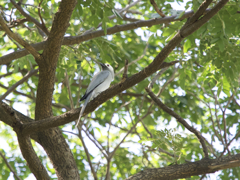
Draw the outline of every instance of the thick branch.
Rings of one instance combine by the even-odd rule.
[[[45,168],[35,152],[33,148],[29,137],[22,134],[21,133],[22,122],[21,121],[16,115],[15,111],[11,108],[10,107],[3,104],[1,105],[2,111],[4,108],[5,113],[11,118],[15,128],[14,129],[17,134],[18,140],[19,145],[23,156],[27,162],[29,167],[31,171],[37,179],[51,180]]]
[[[218,3],[209,11],[201,18],[195,22],[193,22],[194,26],[192,25],[185,28],[185,27],[181,29],[181,36],[184,37],[185,37],[191,34],[198,29],[210,19],[218,12],[219,12],[219,10],[225,6],[225,4],[230,0],[220,0],[222,1],[218,1],[220,2]],[[202,11],[202,9],[199,10]]]
[[[36,120],[42,119],[48,117],[52,115],[52,97],[54,88],[56,68],[60,50],[61,48],[63,37],[69,25],[69,21],[74,8],[76,4],[76,0],[63,0],[60,4],[58,11],[55,15],[52,27],[47,41],[44,50],[40,59],[36,61],[39,66],[39,77],[37,93],[36,101],[35,116]]]
[[[52,162],[56,171],[57,175],[60,178],[57,178],[61,180],[70,179],[80,179],[76,163],[70,150],[61,132],[58,128],[54,128],[47,131],[35,132],[30,135],[30,137],[39,143],[45,150]],[[2,121],[8,125],[14,128],[14,130],[18,130],[20,131],[23,124],[29,123],[34,121],[34,120],[22,114],[15,110],[12,111],[14,112],[6,113],[6,109],[10,109],[11,112],[12,108],[6,104],[2,102],[0,102],[0,121]],[[20,119],[20,122],[15,120],[17,118],[12,118],[11,115],[13,114],[16,113],[18,118]],[[22,132],[21,135],[23,135]],[[51,145],[54,144],[54,146]],[[61,157],[63,158],[58,158]]]
[[[240,154],[236,154],[238,155],[234,155],[216,159],[205,159],[200,161],[192,162],[180,165],[174,165],[163,168],[153,168],[144,170],[126,179],[127,180],[137,180],[141,179],[156,180],[168,180],[185,178],[190,177],[195,175],[199,175],[209,173],[213,173],[219,170],[236,167],[240,166]]]
[[[21,134],[17,134],[19,145],[23,156],[27,162],[30,169],[33,174],[35,175],[36,179],[41,179],[48,180],[48,179],[50,180],[50,178],[46,170],[42,164],[42,163],[35,152],[33,148],[29,137],[25,137],[20,135]]]
[[[52,28],[49,35],[40,60],[35,61],[39,64],[39,77],[37,93],[36,101],[35,114],[35,119],[38,120],[52,116],[52,98],[54,87],[56,70],[58,58],[62,43],[63,37],[69,25],[69,23],[72,13],[77,2],[76,0],[61,0],[58,10],[54,18]],[[59,128],[53,128],[38,133],[39,140],[51,161],[55,170],[59,180],[72,179],[80,179],[77,166],[72,153],[68,145]],[[54,144],[54,146],[51,145]]]

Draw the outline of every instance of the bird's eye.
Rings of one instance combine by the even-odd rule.
[[[109,67],[109,64],[106,65]]]

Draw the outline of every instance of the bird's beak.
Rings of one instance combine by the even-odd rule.
[[[106,65],[102,63],[99,64],[103,67],[102,68],[106,67]]]

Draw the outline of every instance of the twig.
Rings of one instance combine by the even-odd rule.
[[[133,3],[128,5],[124,8],[118,11],[119,14],[121,14],[125,11],[126,11],[137,4],[137,3],[141,1],[142,0],[138,0],[134,2]],[[115,18],[117,16],[114,14],[108,17],[109,21],[110,20]],[[102,22],[98,24],[97,28],[99,28],[102,24]]]
[[[77,102],[76,107],[79,107],[80,103],[78,100],[80,99],[80,90],[82,86],[81,72],[81,70],[79,67],[78,72],[79,70],[78,75],[78,85],[79,91],[77,93]]]
[[[49,35],[49,31],[47,30],[45,26],[41,25],[37,20],[25,12],[21,6],[13,0],[10,0],[13,5],[18,9],[18,11],[30,21],[34,23],[39,28],[47,35]]]
[[[131,128],[126,134],[123,138],[114,149],[111,153],[109,157],[109,159],[111,159],[115,153],[116,151],[119,147],[124,141],[129,134],[133,131],[133,128],[134,130],[136,126],[141,120],[142,119],[143,119],[149,115],[150,113],[151,112],[147,112],[142,118],[139,118],[139,119]]]
[[[1,75],[0,74],[0,79],[3,77],[9,76],[13,74],[13,72],[8,72],[8,73]]]
[[[140,56],[136,59],[129,63],[128,66],[133,65],[131,64],[135,63],[144,57],[148,48],[149,43],[147,43],[147,44],[141,56]],[[123,68],[122,68],[118,71],[119,72],[114,75],[117,76],[123,71],[125,67]]]
[[[165,17],[165,15],[158,7],[155,1],[154,0],[150,0],[150,1],[153,6],[155,10],[161,17]]]
[[[4,93],[0,98],[0,102],[2,100],[9,94],[16,89],[17,85],[18,86],[24,82],[29,78],[38,72],[38,69],[30,71],[23,77],[23,78],[12,86],[10,86],[12,87],[8,89],[6,93]]]
[[[22,24],[23,24],[23,23],[28,21],[27,18],[22,18],[24,19],[19,19],[12,21],[10,25],[8,25],[8,28],[13,28],[18,26]],[[0,31],[4,30],[3,29],[0,25]]]
[[[203,180],[206,176],[206,174],[203,174],[199,180]]]
[[[17,174],[16,172],[9,163],[3,153],[0,151],[0,155],[6,164],[7,166],[13,174],[17,180],[21,180],[21,179]]]
[[[199,98],[193,93],[189,91],[186,90],[187,93],[192,95],[197,99],[206,105],[209,109],[210,114],[211,118],[212,126],[213,126],[214,134],[217,136],[218,140],[222,142],[224,146],[224,143],[222,137],[221,135],[221,137],[219,136],[215,127],[215,124],[214,123],[212,111],[210,105]]]
[[[123,20],[131,22],[135,22],[140,20],[141,19],[130,18],[126,17],[126,15],[122,16]]]
[[[167,82],[164,83],[164,84],[157,95],[159,97],[165,89],[169,83],[170,84],[177,76],[178,78],[179,74],[175,75],[178,69],[179,68],[175,68],[174,72],[173,73],[169,79],[168,78]]]
[[[94,136],[92,136],[94,139],[91,138],[89,134],[91,133],[86,132],[88,131],[83,129],[85,128],[82,128],[82,129],[90,140],[94,143],[96,147],[100,150],[105,157],[106,158],[108,158],[107,154],[105,153],[106,151],[102,145],[100,144],[102,143],[100,143],[96,140]]]
[[[176,118],[178,122],[179,122],[190,131],[194,133],[196,135],[200,142],[202,146],[205,157],[206,158],[208,158],[208,150],[203,137],[202,136],[196,129],[192,127],[181,117],[176,113],[173,111],[168,107],[162,103],[160,99],[156,97],[152,91],[147,88],[145,88],[146,91],[157,105],[166,112],[170,115]]]
[[[234,96],[234,93],[231,94],[233,95],[229,98],[228,102],[223,111],[223,118],[224,130],[224,134],[225,142],[227,145],[227,133],[226,122],[226,118],[225,117],[226,111],[228,107]]]
[[[69,78],[67,73],[67,69],[65,69],[65,75],[67,87],[68,92],[70,101],[71,109],[74,109],[74,103],[73,102],[71,90],[69,82]]]
[[[226,146],[225,146],[223,151],[219,157],[220,158],[223,156],[228,147],[229,145],[230,147],[230,145],[233,141],[235,139],[240,135],[240,129],[237,134],[232,138]]]
[[[213,95],[213,97],[215,101],[214,100],[215,111],[215,115],[219,131],[220,137],[221,135],[222,142],[224,146],[225,147],[226,147],[227,141],[225,137],[225,132],[226,134],[225,127],[223,131],[224,131],[224,138],[223,140],[222,132],[220,124],[220,121],[218,117],[218,111],[217,104],[222,112],[223,112],[223,110],[218,100],[216,95],[214,93],[212,89],[211,91]],[[227,149],[230,155],[230,151],[227,146]]]
[[[43,1],[44,0],[41,0],[38,6],[38,12],[42,25],[43,28],[41,29],[46,29],[47,31],[47,29],[43,20],[40,12],[41,8],[40,7]]]
[[[169,68],[167,67],[162,69],[151,79],[153,80],[149,83],[148,88],[151,89],[153,88],[153,86],[158,78]]]
[[[240,105],[235,98],[233,99],[235,103],[236,103],[239,108],[240,108]]]
[[[123,82],[127,79],[128,75],[127,77],[128,65],[128,61],[126,58],[124,68],[124,73],[123,73],[121,82]]]

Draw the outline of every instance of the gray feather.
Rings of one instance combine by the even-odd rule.
[[[91,99],[92,93],[90,93],[85,100],[85,101],[81,109],[78,120],[76,126],[77,127],[79,123],[85,109],[90,99]]]

